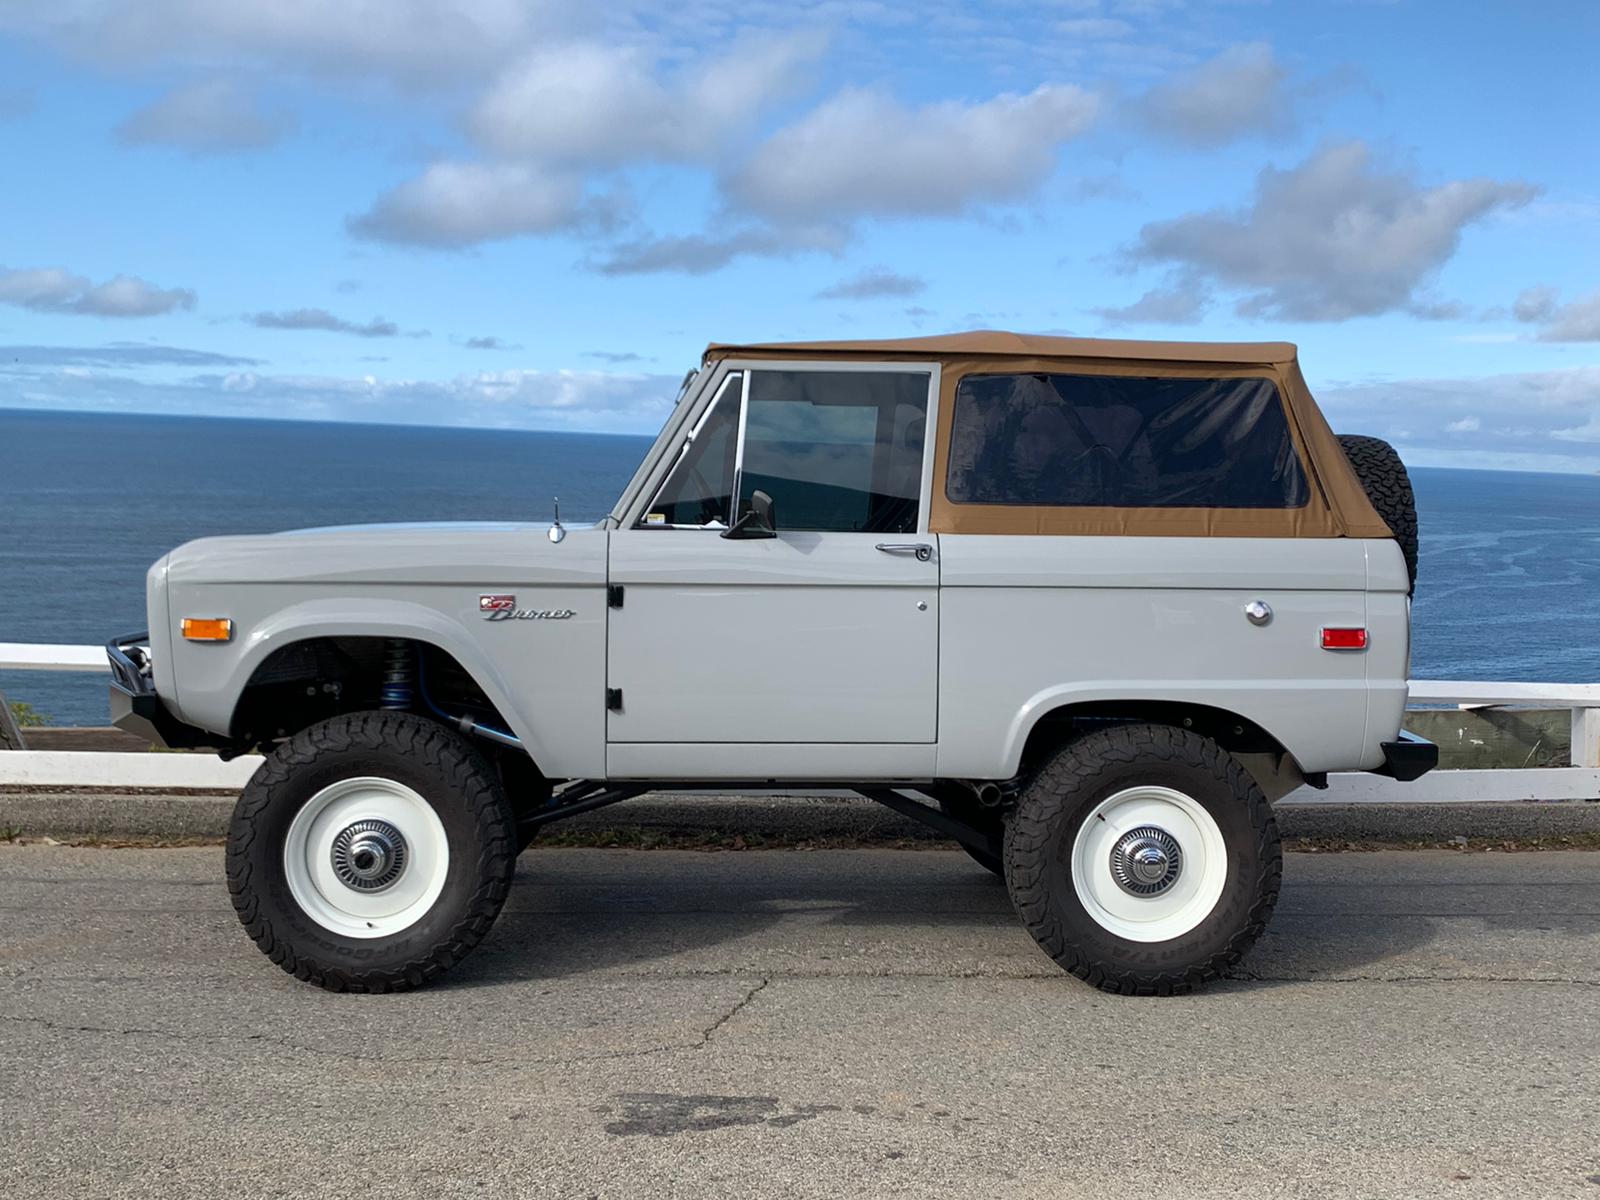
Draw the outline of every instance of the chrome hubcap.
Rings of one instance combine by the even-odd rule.
[[[1143,897],[1155,896],[1167,891],[1176,883],[1182,873],[1182,852],[1177,841],[1164,830],[1152,825],[1145,825],[1123,834],[1110,850],[1110,874],[1120,888],[1131,895]]]
[[[336,877],[347,887],[368,893],[383,890],[397,881],[404,870],[407,858],[406,840],[398,828],[386,821],[375,819],[366,819],[347,826],[334,837],[330,853],[331,865]]]

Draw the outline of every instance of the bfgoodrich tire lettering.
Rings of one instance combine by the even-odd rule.
[[[291,975],[333,991],[395,992],[423,984],[444,973],[477,945],[493,923],[509,890],[517,848],[510,806],[494,770],[464,738],[431,721],[396,711],[343,715],[310,727],[275,748],[245,788],[232,816],[227,849],[227,879],[234,906],[247,932],[267,956]],[[297,813],[314,797],[342,781],[361,778],[389,779],[422,797],[434,812],[448,842],[448,868],[436,898],[424,913],[396,932],[375,937],[350,937],[331,930],[307,913],[295,900],[285,868],[285,841]]]
[[[1104,990],[1128,994],[1172,994],[1186,992],[1232,968],[1260,935],[1276,903],[1281,879],[1281,848],[1271,810],[1260,788],[1238,762],[1215,742],[1185,730],[1150,724],[1114,727],[1083,736],[1056,752],[1023,791],[1005,834],[1006,881],[1020,918],[1043,950],[1065,970]],[[1106,799],[1136,788],[1167,789],[1193,800],[1216,825],[1226,857],[1226,874],[1214,906],[1188,931],[1164,941],[1139,941],[1117,935],[1090,914],[1073,880],[1073,857],[1080,828]]]

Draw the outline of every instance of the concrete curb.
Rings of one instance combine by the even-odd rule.
[[[654,793],[608,809],[576,816],[553,829],[591,832],[613,830],[682,835],[742,836],[789,842],[809,840],[880,842],[893,840],[940,841],[929,828],[864,799],[850,796],[758,797]],[[1600,834],[1600,803],[1538,803],[1385,806],[1293,805],[1278,807],[1277,818],[1283,837],[1334,841],[1437,844],[1459,836],[1474,839],[1520,839]],[[233,794],[179,795],[159,793],[17,790],[0,792],[0,830],[27,836],[118,838],[168,840],[224,836],[235,799]]]

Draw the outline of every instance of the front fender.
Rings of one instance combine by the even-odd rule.
[[[228,734],[242,693],[261,664],[276,651],[299,642],[319,638],[345,636],[403,638],[427,643],[452,656],[467,671],[540,766],[554,765],[562,758],[525,713],[516,691],[486,651],[482,642],[459,621],[427,605],[398,598],[352,596],[319,598],[300,602],[261,617],[234,643],[215,645],[181,644],[178,648],[179,709],[185,721],[220,734]]]

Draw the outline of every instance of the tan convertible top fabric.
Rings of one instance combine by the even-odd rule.
[[[1033,357],[1106,358],[1244,364],[1292,363],[1297,351],[1291,343],[1223,343],[1167,342],[1063,337],[984,330],[932,336],[900,339],[709,345],[705,353],[705,361],[730,357],[795,357],[822,354],[862,355],[877,358],[917,357],[941,359],[950,356],[1004,355]]]
[[[929,528],[934,533],[1192,536],[1327,537],[1392,537],[1392,533],[1373,507],[1336,438],[1313,399],[1298,366],[1295,347],[1288,343],[1198,343],[1069,338],[987,331],[905,339],[708,346],[705,361],[733,358],[788,360],[836,357],[877,361],[934,361],[940,363],[941,379]],[[1116,374],[1147,377],[1270,378],[1277,384],[1295,444],[1307,471],[1311,494],[1307,504],[1297,509],[1105,508],[953,503],[946,494],[948,457],[957,391],[964,376],[994,373]]]

